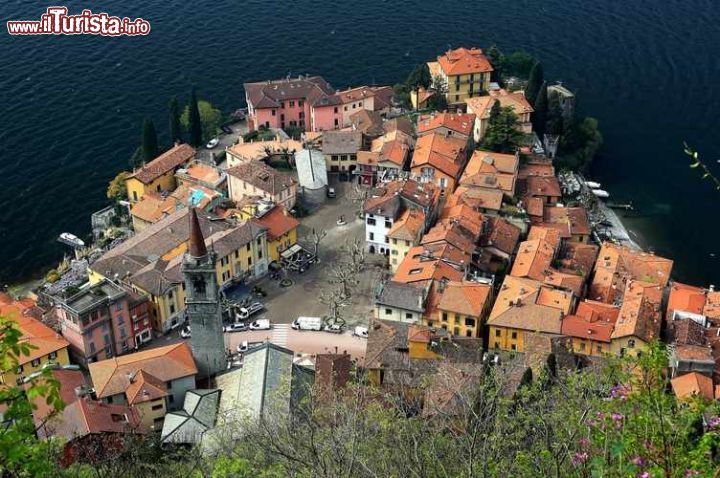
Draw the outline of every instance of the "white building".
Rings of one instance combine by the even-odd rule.
[[[368,252],[390,255],[390,241],[388,235],[395,221],[399,216],[401,208],[401,200],[399,194],[391,194],[382,196],[369,198],[365,203],[364,211],[365,215],[366,241]]]

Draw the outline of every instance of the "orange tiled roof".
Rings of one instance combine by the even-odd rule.
[[[472,134],[474,125],[475,115],[471,114],[447,113],[433,113],[428,115],[422,115],[418,118],[417,129],[419,135],[421,135],[443,127],[468,137]]]
[[[476,97],[467,98],[465,101],[467,105],[468,111],[474,113],[478,118],[483,119],[489,119],[491,110],[493,106],[497,100],[490,96],[474,96]]]
[[[461,184],[467,186],[478,186],[493,189],[500,189],[514,196],[519,161],[516,155],[508,154],[503,154],[480,150],[476,150],[469,161],[460,180]]]
[[[442,172],[453,178],[458,178],[464,165],[464,157],[466,145],[464,140],[457,138],[456,138],[433,133],[420,137],[417,141],[412,159],[412,168],[416,168],[428,164]]]
[[[512,328],[524,330],[560,334],[563,315],[568,313],[572,302],[572,293],[551,289],[532,279],[506,276],[499,292],[488,321],[488,325]]]
[[[259,225],[268,229],[268,239],[272,241],[280,237],[301,225],[300,222],[289,214],[285,208],[281,206],[275,206],[273,209],[261,217],[253,220]]]
[[[552,247],[553,251],[557,252],[561,243],[562,239],[558,230],[556,229],[534,224],[529,230],[527,239],[528,241],[540,239],[548,243]]]
[[[467,74],[493,72],[493,68],[489,61],[479,48],[459,48],[457,49],[448,51],[437,58],[437,63],[446,75],[465,75]]]
[[[481,236],[483,228],[484,216],[480,213],[474,210],[466,204],[460,204],[449,207],[447,202],[440,216],[441,221],[454,221],[471,233],[476,240]]]
[[[474,209],[484,209],[492,211],[498,211],[502,208],[503,196],[503,191],[496,189],[489,189],[482,187],[471,187],[460,185],[448,199],[448,204],[452,201],[456,204],[460,203],[465,204]]]
[[[525,187],[524,192],[526,196],[535,197],[541,197],[560,198],[562,195],[559,182],[557,178],[553,176],[530,176],[525,179],[524,182]]]
[[[269,151],[273,154],[278,154],[287,149],[289,153],[300,152],[303,148],[303,142],[292,140],[286,140],[282,141],[276,140],[272,141],[267,141],[241,142],[227,148],[227,152],[243,161],[258,160],[264,159],[268,156],[267,152]],[[307,135],[312,135],[312,133],[304,133]],[[312,139],[308,136],[308,140]]]
[[[541,281],[545,279],[545,272],[550,268],[554,255],[554,251],[551,245],[546,241],[539,239],[525,241],[521,243],[514,263],[511,271],[511,275],[517,277],[526,277]]]
[[[168,382],[180,378],[197,374],[197,368],[188,344],[182,342],[175,344],[141,351],[89,364],[89,370],[93,384],[99,398],[103,398],[125,392],[131,384],[128,376],[143,370],[163,382]]]
[[[709,400],[714,400],[714,393],[713,382],[711,378],[696,372],[692,372],[687,374],[676,377],[671,380],[671,385],[676,396],[680,399],[688,399],[696,396]]]
[[[388,237],[403,240],[415,241],[418,237],[424,225],[425,219],[425,215],[422,211],[414,209],[407,209],[393,225],[388,233]]]
[[[570,234],[589,235],[591,230],[585,207],[560,207],[553,206],[544,208],[544,223],[564,224],[568,226],[570,230]]]
[[[555,171],[551,161],[535,161],[520,165],[518,173],[518,177],[523,179],[534,176],[541,177],[546,177],[555,176]]]
[[[410,283],[434,279],[443,279],[458,281],[462,280],[464,276],[463,263],[467,264],[470,258],[467,254],[451,245],[445,243],[426,246],[417,246],[409,250],[407,255],[399,265],[393,280],[399,282]]]
[[[659,285],[647,282],[637,281],[630,281],[625,289],[623,300],[616,326],[612,336],[613,339],[631,336],[636,336],[644,341],[649,342],[659,337],[662,319],[660,309],[662,298],[662,289]]]
[[[563,246],[561,255],[558,259],[560,263],[559,271],[571,273],[581,273],[584,279],[588,278],[596,260],[599,248],[598,245],[568,242]]]
[[[195,157],[196,150],[187,144],[180,144],[172,148],[145,165],[140,169],[132,174],[129,178],[134,178],[145,184],[149,184],[159,177],[188,162]]]
[[[448,243],[472,256],[475,249],[475,239],[470,232],[461,227],[459,223],[452,220],[448,220],[439,222],[424,235],[420,243],[426,245],[438,243]]]
[[[134,375],[133,380],[127,388],[125,392],[128,403],[132,405],[158,399],[168,395],[167,388],[164,382],[143,370],[141,370]]]
[[[610,338],[613,328],[613,324],[603,321],[597,321],[593,322],[589,321],[585,318],[574,315],[569,315],[563,319],[561,333],[566,336],[606,343],[612,342]]]
[[[69,342],[63,338],[60,334],[33,317],[33,315],[38,316],[36,303],[30,299],[13,300],[8,294],[0,294],[0,315],[16,323],[22,334],[19,340],[20,344],[30,344],[37,348],[30,349],[29,355],[21,354],[18,358],[20,365],[24,364],[53,352],[57,352],[69,346]]]
[[[494,247],[508,254],[512,254],[517,246],[521,232],[519,228],[503,218],[493,217],[488,219],[488,229],[487,237],[483,240],[483,245],[489,247]]]
[[[706,299],[706,291],[701,288],[688,285],[677,282],[673,282],[670,289],[667,307],[667,316],[670,321],[675,310],[688,312],[702,315],[705,307]]]
[[[163,197],[159,194],[153,191],[145,194],[138,202],[133,204],[131,208],[131,215],[147,222],[154,223],[171,214],[177,210],[176,201],[174,197],[170,196]]]
[[[475,317],[480,317],[487,303],[491,296],[492,288],[490,285],[466,282],[450,282],[446,284],[439,301],[438,308],[447,311]]]
[[[535,112],[534,110],[527,100],[523,92],[509,92],[503,89],[493,90],[489,91],[489,96],[497,99],[500,103],[501,107],[511,107],[518,115]]]
[[[707,293],[707,298],[703,313],[710,320],[720,324],[720,291],[713,291]]]
[[[615,298],[624,288],[627,281],[631,279],[646,281],[656,283],[663,287],[667,284],[672,269],[673,261],[655,255],[632,249],[628,247],[606,242],[602,245],[595,264],[595,272],[589,288],[589,297],[606,302],[613,302]]]
[[[550,268],[551,269],[546,269],[543,280],[542,280],[544,284],[571,291],[578,297],[583,297],[584,277],[573,273],[569,273]]]
[[[569,315],[563,319],[562,334],[568,336],[609,343],[610,342],[613,329],[619,314],[619,307],[598,302],[585,300],[587,301],[580,302],[574,315]]]

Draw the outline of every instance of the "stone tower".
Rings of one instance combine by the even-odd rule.
[[[185,284],[186,306],[186,312],[191,326],[191,347],[198,370],[198,378],[208,378],[225,369],[227,363],[219,294],[215,270],[215,252],[207,250],[195,208],[191,208],[189,213],[190,231],[188,251],[183,257],[182,270]]]

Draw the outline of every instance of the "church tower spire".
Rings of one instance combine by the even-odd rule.
[[[207,250],[195,207],[191,208],[188,215],[189,219],[189,237],[188,252],[183,256],[182,269],[185,285],[185,293],[186,313],[190,323],[191,331],[191,347],[198,369],[199,378],[207,378],[213,376],[226,368],[226,360],[221,308],[215,266],[215,252]]]

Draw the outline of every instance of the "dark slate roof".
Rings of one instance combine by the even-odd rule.
[[[400,282],[388,281],[383,286],[376,298],[376,304],[407,310],[418,312],[423,312],[424,308],[424,301],[426,296],[426,292],[424,288]]]
[[[363,136],[361,132],[357,131],[327,131],[323,133],[322,143],[322,150],[323,154],[356,154],[362,147],[362,140]]]
[[[161,440],[166,443],[195,444],[199,442],[206,431],[214,427],[217,416],[220,399],[221,391],[217,389],[199,389],[186,392],[184,405],[181,411],[168,413],[165,417],[161,436]]]
[[[334,90],[321,76],[302,77],[262,82],[248,83],[244,84],[248,99],[255,108],[265,108],[280,107],[280,103],[287,100],[305,99],[312,105],[319,103],[323,105],[331,103]]]

